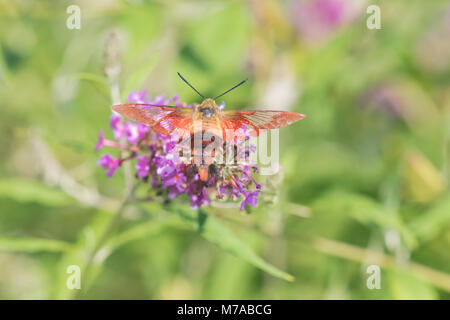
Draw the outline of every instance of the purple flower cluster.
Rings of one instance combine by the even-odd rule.
[[[110,125],[112,129],[115,141],[106,139],[103,130],[99,134],[99,141],[94,149],[99,150],[104,146],[118,148],[120,152],[117,158],[108,154],[102,155],[98,161],[98,165],[104,168],[107,176],[112,177],[117,169],[121,166],[124,161],[135,161],[136,178],[148,182],[157,194],[165,194],[169,199],[173,199],[185,193],[190,199],[191,207],[196,208],[209,204],[213,195],[218,199],[225,199],[234,200],[243,199],[240,207],[242,211],[246,205],[256,206],[258,197],[261,191],[261,185],[257,183],[251,174],[259,172],[257,166],[252,164],[236,164],[232,166],[215,165],[213,170],[209,170],[209,175],[207,181],[201,180],[195,164],[186,163],[181,160],[176,145],[178,141],[176,136],[167,136],[156,132],[144,124],[125,121],[118,115],[112,114],[110,120]],[[132,103],[146,103],[158,105],[173,105],[193,108],[193,106],[181,103],[177,95],[170,99],[159,96],[152,101],[145,91],[131,92],[127,99]],[[223,110],[225,106],[223,102],[219,107]],[[254,147],[246,152],[255,152]]]
[[[324,39],[340,27],[349,23],[361,12],[360,4],[354,1],[344,0],[310,0],[308,1],[294,1],[292,10],[293,14],[293,22],[302,38],[308,42],[316,42]]]

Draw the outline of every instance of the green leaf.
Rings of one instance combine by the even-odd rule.
[[[150,221],[139,223],[135,226],[131,227],[117,235],[108,242],[108,246],[112,249],[115,249],[127,243],[146,237],[150,235],[157,234],[163,227],[163,223],[160,221],[150,220]]]
[[[392,295],[394,300],[433,300],[438,299],[438,295],[436,290],[433,286],[414,277],[400,270],[389,270],[388,273],[388,282],[389,284],[388,289]]]
[[[431,163],[431,161],[419,152],[410,152],[405,158],[405,162],[403,166],[402,174],[404,182],[404,189],[405,196],[408,200],[413,202],[430,203],[439,196],[442,195],[445,190],[445,182],[437,168]]]
[[[246,37],[249,31],[249,22],[245,15],[245,10],[241,7],[229,1],[222,10],[208,14],[202,17],[202,23],[194,23],[183,31],[189,32],[189,44],[196,54],[204,63],[217,71],[228,72],[231,70],[236,70],[235,67],[242,55],[247,42]],[[202,82],[196,85],[203,87]],[[229,37],[228,34],[233,34],[233,37]],[[216,49],[221,47],[221,51]],[[187,60],[192,63],[191,59]]]
[[[3,83],[7,83],[7,81],[4,81],[8,79],[10,71],[8,70],[5,57],[3,52],[5,51],[3,49],[2,51],[2,46],[0,46],[0,83],[5,84]]]
[[[66,242],[52,239],[34,238],[10,238],[2,237],[0,240],[0,251],[15,251],[31,253],[32,252],[39,252],[43,251],[50,252],[58,252],[70,250],[72,246]]]
[[[128,78],[124,87],[123,93],[127,95],[131,92],[137,90],[141,88],[142,84],[149,75],[151,70],[153,69],[157,62],[160,54],[154,54],[147,62],[139,66],[139,69],[135,70]]]
[[[49,187],[41,183],[36,181],[17,178],[7,178],[5,179],[0,179],[0,197],[11,199],[18,202],[34,202],[49,206],[64,206],[73,204],[73,200],[59,189]]]
[[[347,215],[364,225],[369,225],[373,224],[379,227],[395,229],[401,235],[407,246],[412,247],[416,246],[417,242],[414,236],[403,223],[398,215],[394,211],[390,210],[368,197],[363,195],[342,190],[331,190],[312,204],[313,214],[319,214],[323,213]]]
[[[442,230],[448,227],[450,223],[450,195],[446,196],[432,206],[431,208],[413,220],[410,224],[410,229],[416,234],[419,239],[424,240],[430,240],[439,235]]]
[[[90,286],[93,280],[101,271],[105,260],[111,252],[108,247],[104,246],[97,252],[97,256],[91,261],[89,260],[99,240],[114,217],[111,214],[99,211],[93,219],[83,230],[80,234],[76,242],[71,249],[65,252],[61,258],[56,268],[57,274],[53,299],[73,299],[78,294],[84,294]],[[66,269],[73,264],[80,267],[82,276],[81,285],[81,291],[68,289],[66,285],[67,276]],[[88,271],[87,266],[89,262],[91,263]]]
[[[223,224],[215,218],[201,210],[196,211],[180,206],[173,206],[165,208],[168,210],[175,211],[184,220],[190,223],[192,227],[196,229],[204,238],[220,247],[226,251],[244,260],[262,270],[273,276],[292,282],[295,278],[291,275],[279,269],[265,261],[254,252],[252,248],[248,246],[245,242],[240,239]]]
[[[75,73],[71,75],[71,78],[82,80],[85,80],[89,82],[95,87],[104,95],[109,98],[110,95],[109,90],[109,86],[105,78],[96,74],[89,73],[85,72],[81,72],[79,73]]]
[[[104,263],[106,260],[118,247],[130,242],[158,233],[165,226],[161,221],[151,220],[137,224],[114,236],[111,236],[98,250],[92,260],[89,260],[99,241],[109,227],[114,216],[104,212],[99,212],[90,224],[84,229],[76,243],[63,256],[58,266],[59,273],[62,277],[58,278],[55,299],[65,299],[74,298],[76,294],[85,294],[103,269]],[[81,292],[74,292],[68,289],[65,282],[67,278],[65,271],[69,265],[76,265],[80,267],[83,275]],[[160,208],[158,204],[156,207]]]

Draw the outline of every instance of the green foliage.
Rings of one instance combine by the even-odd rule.
[[[289,281],[294,281],[294,277],[291,275],[278,269],[265,261],[261,258],[243,241],[238,238],[225,226],[213,217],[202,210],[197,211],[187,210],[183,207],[175,208],[176,212],[185,220],[195,227],[202,236],[209,241],[217,245],[223,249],[263,270],[273,276]]]
[[[10,237],[6,238],[0,238],[0,251],[25,252],[29,253],[36,252],[63,252],[67,250],[70,250],[71,246],[70,244],[60,241],[51,239],[31,238],[15,238]]]
[[[28,203],[37,203],[48,206],[60,206],[71,205],[74,203],[72,199],[64,193],[58,188],[52,188],[38,182],[31,180],[15,178],[0,179],[0,197],[3,198],[11,199],[17,202]]]

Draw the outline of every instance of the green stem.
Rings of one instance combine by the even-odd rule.
[[[448,110],[445,115],[444,126],[445,134],[444,132],[443,153],[443,172],[444,178],[447,184],[447,186],[450,185],[450,110]]]
[[[87,260],[86,266],[84,270],[84,279],[83,283],[85,284],[83,291],[79,291],[77,297],[86,292],[94,279],[89,279],[90,272],[93,263],[96,257],[99,252],[105,245],[110,238],[112,234],[116,231],[120,224],[120,220],[127,205],[134,200],[135,191],[141,181],[137,181],[134,185],[129,191],[128,193],[121,203],[115,214],[111,219],[103,232],[100,237],[96,245],[90,254]]]

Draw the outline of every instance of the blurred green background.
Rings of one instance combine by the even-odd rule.
[[[0,298],[7,299],[383,299],[450,299],[450,45],[450,7],[447,1],[400,0],[222,1],[80,1],[0,1]],[[152,96],[179,94],[183,102],[200,102],[197,95],[176,77],[180,70],[204,95],[217,95],[248,76],[251,81],[223,98],[228,109],[278,108],[307,114],[307,119],[280,130],[280,161],[284,169],[275,176],[263,177],[265,194],[250,215],[218,203],[198,213],[181,201],[172,205],[138,202],[125,208],[120,218],[114,218],[123,198],[126,177],[122,169],[110,180],[96,163],[102,152],[94,152],[99,129],[108,131],[112,88],[117,83],[123,103],[130,91],[144,89]],[[81,291],[66,288],[68,265],[79,265],[82,275]],[[368,5],[377,4],[381,9],[381,30],[369,30],[366,25]],[[81,8],[81,30],[66,28],[67,7],[74,4]],[[366,285],[368,265],[381,266],[381,289],[369,290]]]

